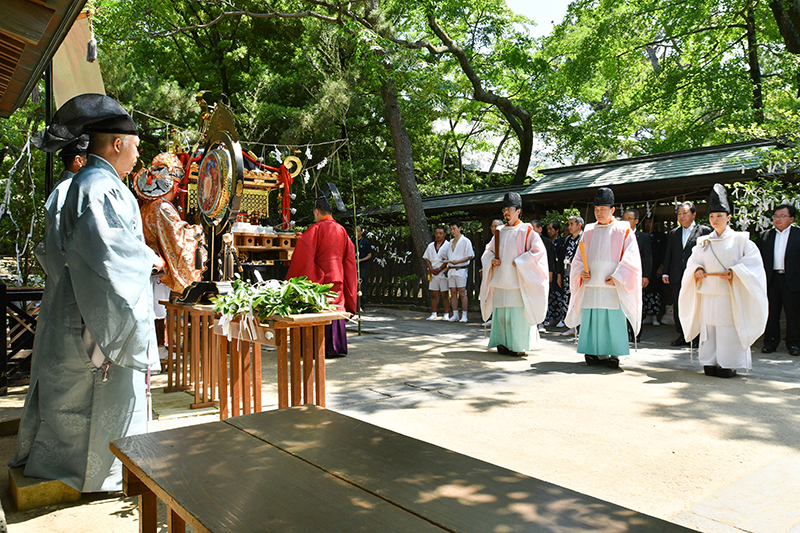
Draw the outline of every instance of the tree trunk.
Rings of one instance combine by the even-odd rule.
[[[745,17],[747,32],[749,73],[753,86],[753,106],[755,122],[759,124],[763,123],[764,119],[763,101],[761,72],[758,57],[757,40],[753,10],[749,9]]]
[[[522,134],[519,139],[520,141],[520,151],[516,173],[513,181],[514,185],[523,185],[527,177],[527,174],[531,159],[533,146],[533,134],[530,114],[526,112],[526,116],[520,118],[522,125]]]
[[[800,36],[791,16],[785,10],[783,4],[783,0],[771,0],[769,5],[779,29],[781,35],[786,46],[787,51],[793,54],[800,54]],[[793,15],[797,15],[798,10],[795,5]]]
[[[490,179],[494,172],[494,169],[498,161],[501,154],[502,149],[505,143],[508,139],[511,133],[511,128],[507,128],[506,132],[498,145],[492,162],[488,172],[488,178]]]
[[[397,179],[404,205],[414,247],[414,263],[416,272],[421,276],[426,275],[427,268],[423,258],[425,250],[431,239],[426,217],[422,205],[421,196],[415,180],[413,156],[411,142],[402,116],[397,92],[392,75],[393,66],[385,64],[386,76],[382,81],[381,94],[385,109],[386,117],[392,138],[397,169]],[[427,284],[423,283],[424,292],[427,298]]]
[[[660,73],[660,66],[658,58],[656,52],[655,48],[651,45],[647,45],[645,49],[655,73]]]

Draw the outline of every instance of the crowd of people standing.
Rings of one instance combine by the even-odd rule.
[[[466,308],[459,281],[465,264],[484,249],[481,272],[481,302],[486,326],[493,326],[489,347],[496,347],[500,353],[521,353],[538,346],[538,335],[530,342],[519,340],[530,335],[521,317],[525,315],[537,333],[553,332],[565,336],[580,335],[578,352],[586,354],[588,364],[604,361],[618,367],[618,355],[627,355],[628,343],[640,342],[642,325],[674,327],[677,335],[670,346],[698,348],[706,375],[732,377],[737,369],[750,369],[750,347],[763,335],[762,353],[774,353],[781,341],[781,311],[786,312],[785,347],[789,355],[800,355],[800,315],[797,308],[800,296],[800,229],[793,225],[797,209],[789,202],[774,208],[773,227],[750,240],[748,232],[736,232],[728,225],[734,209],[724,186],[717,184],[711,191],[707,203],[709,225],[697,224],[697,207],[689,200],[677,205],[675,226],[666,232],[655,216],[632,208],[616,211],[611,189],[601,189],[595,199],[595,223],[589,224],[579,215],[568,216],[565,228],[558,221],[522,223],[522,199],[504,198],[503,218],[492,221],[489,242],[472,254],[460,253],[458,266],[450,260],[452,241],[447,241],[447,228],[439,225],[425,255],[429,276],[432,312],[427,320],[437,320],[440,296],[444,304],[444,320],[459,320],[455,311],[458,300]],[[526,289],[519,258],[535,256],[547,290],[539,294],[543,312],[526,300]],[[506,305],[496,308],[498,299],[514,301],[518,312],[511,319]],[[467,241],[455,224],[462,249]],[[523,289],[521,299],[507,291]],[[503,236],[513,227],[507,238],[513,243],[503,244]],[[502,333],[523,328],[522,335]],[[506,253],[514,269],[499,256]],[[588,330],[604,332],[590,338]],[[464,310],[460,322],[467,322]],[[590,275],[587,260],[594,268]],[[516,241],[518,250],[509,248]]]

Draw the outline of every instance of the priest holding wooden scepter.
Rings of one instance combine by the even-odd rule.
[[[577,351],[584,354],[586,363],[592,365],[604,363],[611,368],[619,368],[619,356],[629,354],[628,338],[626,320],[630,322],[636,336],[641,326],[642,300],[641,285],[642,271],[638,244],[629,224],[614,219],[614,192],[608,188],[599,188],[594,197],[596,223],[587,225],[572,264],[570,283],[571,297],[565,322],[568,327],[581,327]]]
[[[484,321],[492,315],[492,327],[488,348],[496,347],[499,354],[522,356],[526,351],[539,348],[539,335],[536,325],[543,321],[547,308],[549,288],[549,270],[546,251],[539,235],[530,224],[520,222],[522,199],[517,192],[506,193],[503,202],[503,214],[506,224],[498,228],[482,256],[484,277],[481,287],[481,310]]]
[[[726,378],[734,377],[739,369],[750,370],[752,365],[750,346],[763,334],[768,316],[767,282],[761,255],[747,232],[737,232],[728,226],[733,210],[732,202],[723,184],[714,184],[708,201],[709,221],[714,230],[711,234],[698,238],[688,262],[681,285],[679,315],[685,336],[690,340],[699,335],[699,360],[703,367],[705,375]]]

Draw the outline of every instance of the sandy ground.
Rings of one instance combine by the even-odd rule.
[[[705,377],[688,351],[668,347],[675,334],[671,326],[646,327],[639,350],[623,361],[621,370],[585,366],[572,341],[553,332],[543,335],[541,349],[523,358],[508,358],[486,350],[482,326],[425,321],[425,313],[382,309],[365,315],[362,336],[350,336],[350,355],[327,362],[328,407],[384,427],[639,511],[711,532],[800,532],[800,515],[793,514],[800,497],[800,474],[774,480],[775,466],[800,456],[800,360],[780,352],[763,356],[756,345],[753,371],[731,380]],[[6,471],[0,472],[2,501],[11,532],[66,531],[138,532],[136,500],[112,494],[88,496],[76,504],[17,513],[9,497]],[[265,404],[271,404],[276,395],[274,357],[265,351],[263,372]],[[747,483],[770,475],[765,484],[776,493],[771,504],[755,501]],[[156,422],[155,430],[216,419],[208,416]],[[13,455],[16,437],[0,438],[0,455],[5,461]],[[780,520],[770,521],[777,508]]]

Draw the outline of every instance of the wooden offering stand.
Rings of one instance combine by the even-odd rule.
[[[324,327],[335,320],[348,318],[348,314],[336,311],[328,312],[269,317],[265,322],[257,325],[254,333],[241,326],[240,319],[230,323],[230,342],[224,335],[217,319],[214,323],[214,331],[220,342],[220,353],[225,353],[226,344],[230,355],[230,363],[226,362],[227,358],[220,358],[220,419],[260,412],[262,408],[261,395],[261,344],[277,348],[278,408],[314,403],[320,407],[325,407],[325,350]]]
[[[217,397],[217,386],[219,382],[219,358],[216,341],[212,332],[213,321],[216,316],[212,305],[183,305],[163,300],[159,301],[167,310],[166,331],[168,350],[168,358],[166,368],[161,370],[167,373],[168,383],[163,392],[168,393],[194,389],[194,402],[189,406],[194,409],[213,406]]]

